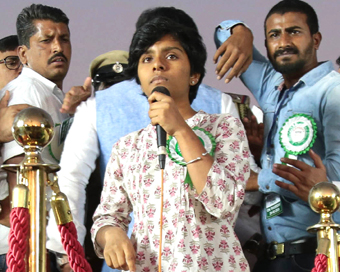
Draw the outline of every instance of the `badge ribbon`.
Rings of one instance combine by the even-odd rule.
[[[285,157],[297,159],[297,156],[305,153],[309,151],[312,147],[315,141],[317,134],[317,127],[315,122],[313,118],[305,114],[295,114],[288,118],[283,125],[280,130],[280,143],[282,147],[285,151]]]
[[[215,149],[216,145],[216,142],[214,136],[209,132],[203,129],[198,127],[194,127],[193,130],[200,140],[207,152],[212,156],[214,156]],[[169,136],[166,147],[167,153],[170,159],[176,163],[183,166],[186,166],[186,162],[185,162],[180,150],[178,143],[175,137],[171,136]],[[193,185],[190,177],[188,171],[184,182],[184,183],[189,185],[192,190],[193,186]]]

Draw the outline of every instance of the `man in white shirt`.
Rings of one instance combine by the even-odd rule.
[[[53,142],[42,153],[43,160],[47,163],[58,163],[62,148],[62,141],[65,136],[61,132],[61,127],[65,127],[69,124],[66,120],[69,115],[60,112],[64,97],[62,90],[63,81],[68,71],[71,57],[71,51],[70,34],[68,26],[69,20],[65,14],[59,9],[47,6],[33,4],[22,10],[17,19],[17,30],[19,41],[18,53],[20,60],[24,67],[20,76],[9,83],[0,91],[0,97],[3,97],[7,89],[10,93],[9,106],[17,104],[27,104],[41,108],[48,112],[59,129],[55,129],[55,136]],[[13,163],[16,164],[21,162],[24,156],[22,148],[13,141],[4,144],[1,150],[2,156],[2,162],[9,164]],[[7,179],[10,190],[16,183],[16,175],[8,172]],[[0,244],[7,244],[7,239],[1,239]],[[9,221],[6,222],[5,225],[9,226]],[[6,179],[0,182],[6,182]]]

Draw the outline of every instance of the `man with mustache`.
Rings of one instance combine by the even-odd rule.
[[[265,20],[265,44],[269,61],[262,56],[252,45],[253,38],[250,30],[239,21],[225,21],[218,26],[215,33],[215,41],[218,49],[214,57],[215,62],[220,57],[216,70],[219,80],[233,66],[226,78],[226,83],[239,74],[244,83],[254,95],[264,112],[264,146],[261,157],[262,171],[258,174],[253,173],[247,184],[247,190],[259,190],[265,194],[261,217],[263,234],[266,240],[265,254],[255,267],[254,271],[310,271],[315,257],[316,241],[315,234],[307,233],[306,228],[318,222],[320,216],[311,210],[308,204],[308,193],[314,184],[327,180],[336,181],[340,179],[340,146],[338,142],[340,110],[338,104],[340,97],[340,75],[335,71],[331,62],[317,62],[317,51],[321,42],[317,16],[313,8],[303,1],[286,0],[278,3],[270,10]],[[292,146],[298,147],[295,152],[296,159],[287,158],[291,153]],[[253,49],[253,60],[248,70],[249,54]],[[299,132],[306,136],[299,138]],[[338,211],[334,218],[339,219]],[[312,140],[307,140],[310,135]]]
[[[71,58],[71,50],[70,33],[68,25],[69,20],[62,10],[57,8],[41,5],[32,4],[32,5],[23,9],[18,16],[16,24],[19,41],[18,53],[20,60],[23,65],[22,73],[15,79],[6,85],[0,92],[0,99],[4,95],[6,91],[10,92],[9,106],[19,104],[28,104],[42,109],[48,112],[51,116],[55,124],[55,135],[53,140],[49,147],[44,149],[42,153],[42,157],[45,163],[50,163],[54,164],[58,163],[63,146],[62,142],[66,135],[64,131],[67,131],[71,123],[68,114],[59,112],[63,104],[64,94],[62,90],[63,81],[68,71]],[[1,152],[3,161],[0,163],[13,164],[20,163],[23,158],[23,150],[14,140],[3,145]],[[16,183],[16,174],[8,172],[7,179],[10,191]],[[9,226],[9,215],[6,215],[8,220],[4,224]],[[7,243],[7,239],[3,239],[0,243]]]

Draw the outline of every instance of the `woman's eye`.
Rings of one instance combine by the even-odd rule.
[[[171,54],[167,56],[167,59],[177,59],[177,56],[173,54]]]
[[[150,57],[144,57],[143,59],[143,63],[147,63],[151,61],[153,59]]]

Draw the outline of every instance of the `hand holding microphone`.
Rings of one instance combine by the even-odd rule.
[[[156,125],[157,139],[158,152],[159,160],[159,164],[161,169],[164,169],[165,165],[166,151],[166,133],[164,129],[158,124]],[[166,88],[162,86],[157,86],[159,87],[154,88],[151,94],[155,92],[159,92],[164,94],[168,96],[170,96],[170,93],[167,88]],[[155,100],[151,102],[153,103],[157,101]]]
[[[164,157],[165,159],[166,134],[176,137],[176,134],[187,129],[191,130],[183,118],[173,98],[170,97],[170,94],[168,97],[168,89],[162,86],[157,86],[152,92],[148,99],[150,106],[149,112],[149,116],[153,125],[158,125],[161,127],[158,129],[163,129],[164,132],[160,131],[157,135],[158,141],[162,141],[162,145],[164,145],[164,152],[159,150],[159,153],[164,153]],[[164,138],[161,140],[162,136]]]

